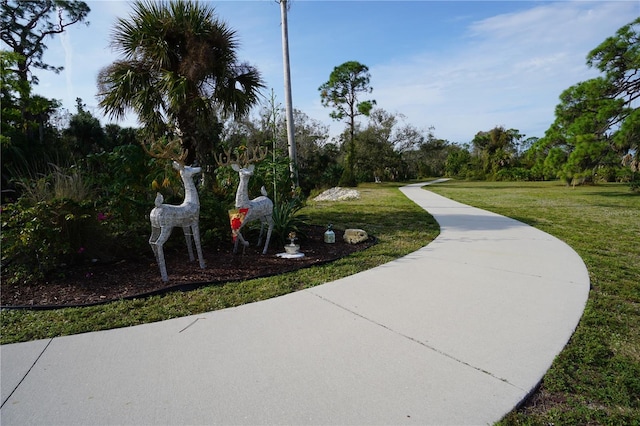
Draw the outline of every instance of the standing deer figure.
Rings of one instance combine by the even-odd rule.
[[[226,156],[226,161],[222,162],[222,156],[215,158],[220,166],[225,166],[230,164],[233,170],[239,173],[240,181],[236,192],[235,205],[236,209],[248,209],[244,220],[240,226],[236,231],[237,235],[234,245],[234,253],[237,253],[238,242],[241,242],[245,247],[249,245],[240,232],[244,225],[255,220],[261,220],[261,225],[260,234],[257,246],[261,246],[265,225],[268,225],[267,233],[265,243],[262,254],[266,254],[267,252],[274,224],[272,215],[273,213],[273,202],[267,197],[267,193],[263,185],[261,190],[262,196],[252,199],[249,198],[248,191],[248,182],[254,171],[254,162],[260,161],[266,157],[267,151],[262,151],[258,148],[253,151],[253,155],[250,159],[247,153],[237,156],[235,161],[231,161],[231,151],[225,152]]]
[[[201,172],[201,168],[188,166],[184,164],[186,152],[178,157],[165,155],[153,154],[143,146],[148,153],[157,158],[174,159],[173,166],[180,174],[184,186],[185,194],[184,201],[179,205],[163,204],[163,196],[158,191],[155,201],[155,205],[150,214],[150,219],[152,231],[149,241],[159,267],[161,275],[163,281],[168,282],[168,277],[163,249],[163,245],[168,239],[174,227],[182,227],[185,236],[190,262],[195,260],[192,247],[192,238],[195,243],[200,267],[204,270],[205,264],[202,253],[199,230],[199,213],[200,207],[198,193],[192,177]],[[175,144],[169,147],[175,149]]]

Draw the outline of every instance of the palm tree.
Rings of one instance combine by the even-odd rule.
[[[190,163],[197,159],[203,164],[216,146],[221,128],[219,115],[239,117],[249,112],[250,108],[258,102],[259,92],[264,86],[259,71],[246,63],[239,62],[236,55],[238,44],[235,32],[215,17],[214,9],[206,4],[197,2],[144,0],[133,3],[133,11],[129,19],[118,19],[111,36],[111,45],[123,58],[102,69],[98,77],[100,107],[112,118],[121,119],[127,111],[134,111],[149,134],[155,138],[179,131],[184,149],[190,150],[186,161]]]

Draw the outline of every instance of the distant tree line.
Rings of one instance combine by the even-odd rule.
[[[535,180],[564,179],[569,185],[616,181],[629,183],[632,190],[640,190],[640,112],[638,108],[640,93],[640,17],[621,28],[587,55],[587,65],[601,70],[601,76],[576,84],[563,92],[555,112],[555,120],[542,138],[527,137],[518,130],[500,126],[478,132],[470,142],[462,145],[435,138],[431,129],[423,131],[408,126],[398,129],[398,120],[401,116],[374,109],[375,101],[358,101],[359,94],[372,92],[368,67],[352,60],[334,68],[328,81],[319,88],[323,105],[334,108],[330,115],[335,120],[345,120],[347,126],[337,145],[349,170],[342,176],[341,183],[351,184],[381,177],[391,180],[412,179],[438,175],[469,179],[512,180]],[[364,127],[353,120],[360,114],[370,118]]]

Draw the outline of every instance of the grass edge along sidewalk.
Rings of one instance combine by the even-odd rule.
[[[0,312],[0,343],[5,344],[136,325],[237,306],[282,295],[338,279],[383,264],[410,253],[426,245],[438,235],[439,227],[432,216],[409,200],[398,190],[399,184],[372,184],[359,186],[360,200],[333,202],[314,202],[310,200],[301,213],[308,215],[312,224],[325,225],[331,222],[336,229],[361,228],[378,239],[378,244],[370,248],[325,265],[308,268],[272,277],[209,286],[188,292],[177,292],[141,299],[123,300],[92,307],[58,309],[49,311],[7,310]]]
[[[583,316],[574,334],[543,379],[541,386],[522,406],[505,417],[500,423],[505,425],[572,424],[640,424],[640,196],[629,191],[627,185],[609,184],[571,188],[559,182],[449,182],[424,188],[457,201],[517,219],[565,241],[583,258],[590,275],[591,289]]]

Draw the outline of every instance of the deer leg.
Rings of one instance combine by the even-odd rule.
[[[265,218],[260,218],[261,224],[260,232],[259,237],[257,244],[258,248],[261,245],[264,232],[265,220]]]
[[[161,229],[156,227],[152,227],[152,233],[149,240],[149,242],[155,257],[157,263],[158,261],[158,255],[156,243],[161,231]]]
[[[199,230],[199,225],[197,222],[193,224],[192,223],[191,227],[198,257],[200,267],[203,269],[205,268],[205,264],[202,251]]]
[[[162,279],[165,283],[169,280],[168,277],[163,249],[163,245],[168,239],[171,233],[172,229],[171,227],[162,227],[159,235],[154,242],[151,242],[152,247],[156,256],[157,261],[160,271]]]
[[[274,224],[272,216],[267,216],[268,227],[266,239],[263,251],[262,253],[263,255],[267,253],[268,248],[273,228]]]
[[[238,245],[238,243],[242,243],[243,247],[246,248],[249,244],[243,237],[239,230],[237,232],[237,238],[234,245],[234,255],[237,251]]]
[[[237,230],[236,233],[237,238],[234,245],[234,254],[237,253],[238,243],[241,242],[245,249],[249,244],[244,238],[242,235],[241,230],[246,223],[248,223],[248,222],[245,217],[245,220],[240,226]]]
[[[189,257],[189,260],[193,262],[195,260],[192,245],[192,234],[191,227],[189,226],[184,226],[182,227],[184,234],[185,238]]]

